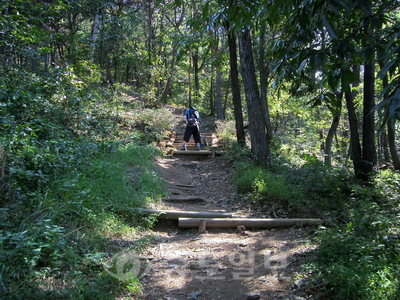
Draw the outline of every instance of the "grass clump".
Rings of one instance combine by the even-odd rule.
[[[285,179],[282,175],[272,173],[263,167],[255,166],[248,162],[244,162],[235,164],[236,170],[234,181],[237,190],[240,194],[245,195],[248,199],[252,201],[255,206],[260,206],[264,209],[269,210],[273,209],[276,205],[280,206],[287,206],[290,199],[290,194]]]

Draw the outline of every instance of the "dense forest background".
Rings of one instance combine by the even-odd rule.
[[[99,269],[106,242],[104,236],[149,227],[155,220],[140,218],[126,208],[128,198],[130,207],[139,207],[162,197],[162,185],[152,169],[151,158],[161,154],[156,147],[176,121],[166,106],[180,107],[194,106],[204,115],[217,122],[222,143],[232,160],[240,161],[236,168],[244,177],[237,179],[238,190],[254,204],[273,202],[303,212],[307,210],[326,219],[329,225],[318,233],[319,251],[307,270],[310,284],[329,299],[395,299],[399,297],[399,171],[400,67],[400,2],[393,0],[367,1],[334,0],[241,1],[205,1],[55,0],[41,1],[5,0],[1,2],[0,27],[0,128],[0,293],[4,299],[51,297],[92,299],[110,288],[115,295],[137,285],[115,282]],[[126,225],[128,216],[137,220],[134,227]],[[138,240],[137,248],[146,244],[147,240]],[[101,282],[105,290],[95,288]]]

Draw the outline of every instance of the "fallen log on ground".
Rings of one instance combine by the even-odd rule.
[[[190,150],[184,151],[178,150],[174,150],[173,155],[212,155],[213,157],[216,155],[222,155],[226,152],[222,151],[218,151],[200,150]]]
[[[175,188],[194,188],[196,187],[192,185],[178,184],[169,183],[169,185]]]
[[[179,228],[198,228],[201,220],[205,220],[207,228],[235,228],[242,225],[248,228],[267,228],[288,227],[297,226],[297,227],[321,225],[324,222],[320,219],[257,219],[235,218],[230,219],[212,218],[203,219],[199,218],[179,218]]]
[[[207,202],[206,199],[198,196],[192,196],[188,197],[171,197],[161,199],[164,201],[196,201],[200,201]]]
[[[148,215],[153,214],[159,214],[158,218],[160,219],[177,220],[181,218],[228,218],[232,217],[232,214],[226,213],[210,212],[206,212],[184,211],[177,211],[165,210],[143,209],[137,209],[138,212]]]

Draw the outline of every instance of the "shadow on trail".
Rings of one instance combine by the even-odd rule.
[[[150,261],[151,269],[141,280],[144,287],[144,295],[142,299],[241,299],[247,299],[253,296],[257,299],[280,299],[280,297],[287,297],[295,293],[293,277],[307,254],[313,251],[312,247],[304,246],[307,242],[301,237],[303,234],[302,229],[293,228],[274,230],[255,230],[239,233],[234,229],[212,229],[204,234],[198,234],[196,229],[185,230],[176,228],[170,220],[166,226],[160,224],[160,237],[156,238],[149,249],[152,256]],[[305,293],[297,290],[298,294]]]

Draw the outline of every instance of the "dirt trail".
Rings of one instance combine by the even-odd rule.
[[[234,229],[208,229],[204,234],[199,234],[197,229],[179,229],[177,221],[159,221],[153,231],[154,239],[145,254],[149,259],[148,273],[140,279],[143,286],[143,295],[141,299],[291,299],[309,299],[301,287],[301,280],[296,278],[299,267],[304,261],[304,254],[313,248],[306,236],[304,228],[273,229],[269,230],[253,229],[241,231]],[[153,209],[219,212],[231,212],[240,217],[270,217],[252,210],[251,206],[242,205],[238,202],[232,182],[232,175],[228,165],[224,160],[207,156],[197,156],[181,155],[157,159],[157,165],[168,186],[168,193],[177,197],[196,196],[206,199],[206,201],[164,202],[153,205]]]

